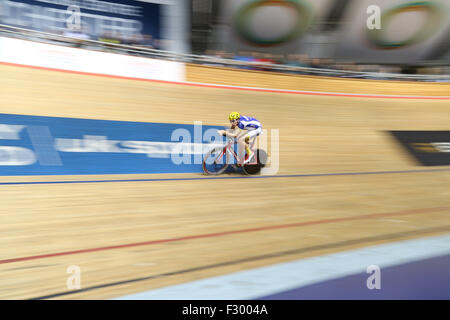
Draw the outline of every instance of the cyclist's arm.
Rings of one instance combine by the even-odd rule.
[[[229,130],[218,130],[218,133],[222,135],[234,138],[238,137],[240,133],[240,130],[236,130],[236,129],[232,127],[233,128],[230,128],[235,130],[232,132],[227,131]]]
[[[225,134],[226,136],[235,138],[239,136],[240,132],[239,130],[234,130],[234,132],[231,132],[225,131]]]

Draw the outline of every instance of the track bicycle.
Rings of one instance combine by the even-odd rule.
[[[267,158],[266,152],[261,149],[257,149],[253,157],[249,163],[245,164],[243,159],[234,151],[234,144],[238,144],[236,138],[227,137],[227,143],[223,146],[219,146],[212,149],[205,155],[202,163],[202,167],[205,174],[212,175],[218,175],[223,173],[230,165],[235,168],[242,168],[244,173],[250,175],[259,173],[261,169],[265,165]],[[252,149],[256,140],[255,136],[250,145],[250,149]],[[234,163],[230,163],[233,158],[237,161]]]

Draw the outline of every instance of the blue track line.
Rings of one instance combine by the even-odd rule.
[[[47,184],[63,184],[86,183],[102,183],[125,182],[134,182],[179,181],[209,180],[247,179],[277,178],[290,178],[335,176],[364,175],[387,174],[423,173],[432,172],[441,172],[450,171],[450,168],[446,169],[414,170],[390,171],[362,172],[327,173],[311,174],[274,175],[244,176],[222,177],[216,177],[202,178],[198,177],[182,178],[160,178],[138,179],[121,179],[99,180],[83,180],[61,181],[45,181],[11,182],[0,182],[0,185],[24,185]]]

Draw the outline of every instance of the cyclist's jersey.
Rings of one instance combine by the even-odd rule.
[[[256,119],[252,117],[242,116],[240,116],[240,120],[238,124],[238,127],[243,130],[255,130],[261,128],[261,123]]]

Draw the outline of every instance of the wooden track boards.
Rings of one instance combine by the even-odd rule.
[[[258,266],[369,245],[448,232],[450,228],[450,171],[437,172],[345,175],[249,179],[203,180],[20,185],[0,185],[0,245],[1,299],[25,299],[57,294],[54,298],[73,299],[104,299]],[[1,113],[132,121],[186,123],[201,120],[206,125],[225,125],[227,113],[236,110],[259,118],[266,129],[280,129],[280,175],[387,171],[424,169],[402,150],[386,131],[391,130],[447,130],[450,117],[448,100],[405,100],[311,96],[209,88],[81,75],[0,65]],[[87,291],[71,292],[66,288],[66,268],[77,264],[82,270],[82,288]],[[1,181],[38,181],[107,179],[112,177],[42,177],[1,177]],[[169,175],[176,178],[203,177],[199,175]],[[119,178],[146,178],[150,175],[128,175]],[[13,260],[21,257],[30,259],[21,261]]]

